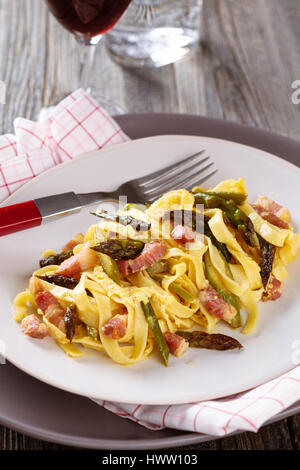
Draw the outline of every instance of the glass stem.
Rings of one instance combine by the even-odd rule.
[[[79,82],[79,86],[85,90],[87,90],[90,86],[91,77],[93,68],[96,49],[97,45],[103,36],[101,35],[89,39],[85,38],[76,38],[79,44],[79,59],[80,65]]]
[[[97,45],[101,39],[102,35],[97,36],[89,39],[86,38],[76,37],[78,44],[80,66],[79,81],[79,87],[87,91],[91,92],[93,98],[112,116],[116,115],[125,114],[122,108],[113,102],[105,98],[99,91],[99,87],[97,88],[91,87],[92,77],[92,71],[94,63],[95,54]]]

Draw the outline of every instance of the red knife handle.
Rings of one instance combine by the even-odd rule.
[[[34,201],[30,199],[30,201],[20,203],[4,207],[0,207],[0,236],[2,236],[22,230],[41,225],[42,217]]]

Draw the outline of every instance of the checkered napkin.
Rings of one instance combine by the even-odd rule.
[[[15,135],[9,134],[0,136],[0,203],[21,186],[44,171],[58,164],[75,158],[82,154],[126,141],[128,137],[124,134],[118,125],[93,99],[89,94],[80,88],[52,109],[47,118],[35,122],[22,118],[17,118],[14,123]]]
[[[15,135],[0,135],[0,202],[25,183],[44,171],[58,164],[75,158],[82,154],[126,141],[128,138],[113,119],[96,103],[88,93],[80,89],[76,91],[50,111],[42,114],[43,118],[35,122],[21,118],[15,119]],[[155,430],[167,427],[219,436],[240,430],[257,431],[262,424],[300,399],[300,366],[290,372],[250,391],[222,399],[180,405],[158,406],[132,405],[95,400],[100,405],[121,417],[128,418],[150,429]]]
[[[214,436],[223,436],[238,431],[248,431],[257,432],[264,423],[280,412],[284,411],[300,399],[300,366],[291,371],[265,384],[243,393],[220,399],[179,405],[166,405],[162,406],[154,405],[135,405],[120,403],[114,403],[101,400],[93,400],[97,403],[121,417],[128,418],[152,430],[162,429],[166,427],[206,434]]]

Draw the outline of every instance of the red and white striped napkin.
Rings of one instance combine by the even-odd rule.
[[[0,136],[0,202],[25,183],[44,171],[60,163],[77,157],[82,154],[129,140],[117,124],[93,99],[87,92],[79,89],[56,106],[45,119],[35,122],[21,118],[15,119],[15,135],[11,134]],[[281,411],[285,410],[300,399],[300,366],[280,377],[254,389],[237,395],[221,399],[181,405],[158,406],[132,405],[96,400],[97,403],[121,417],[128,418],[150,429],[155,430],[167,427],[219,436],[242,430],[257,431],[261,425]]]

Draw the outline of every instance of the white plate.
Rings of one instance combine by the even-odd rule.
[[[190,402],[227,396],[256,386],[276,377],[294,367],[293,358],[295,340],[300,340],[299,289],[300,259],[291,264],[283,296],[278,301],[261,304],[257,329],[253,335],[246,336],[223,325],[219,325],[217,331],[234,336],[244,345],[244,350],[223,352],[191,349],[180,359],[171,357],[169,368],[164,367],[156,354],[146,361],[127,367],[119,366],[100,353],[87,351],[84,357],[76,360],[68,358],[50,337],[42,341],[30,339],[21,333],[20,326],[13,319],[12,303],[16,294],[27,286],[29,276],[36,269],[43,249],[57,249],[75,233],[86,230],[96,219],[88,213],[90,208],[79,213],[39,227],[0,238],[1,267],[0,330],[0,340],[4,341],[6,358],[16,366],[38,379],[65,390],[86,396],[121,402],[151,404],[170,404]],[[202,137],[166,136],[138,140],[91,154],[48,171],[20,189],[6,201],[5,205],[52,194],[68,191],[84,192],[100,190],[112,190],[124,181],[150,173],[201,149],[205,149],[215,162],[220,171],[207,182],[212,185],[223,179],[244,177],[251,201],[261,193],[268,195],[291,210],[296,229],[300,229],[300,201],[299,197],[300,169],[276,157],[259,150],[231,142]]]

